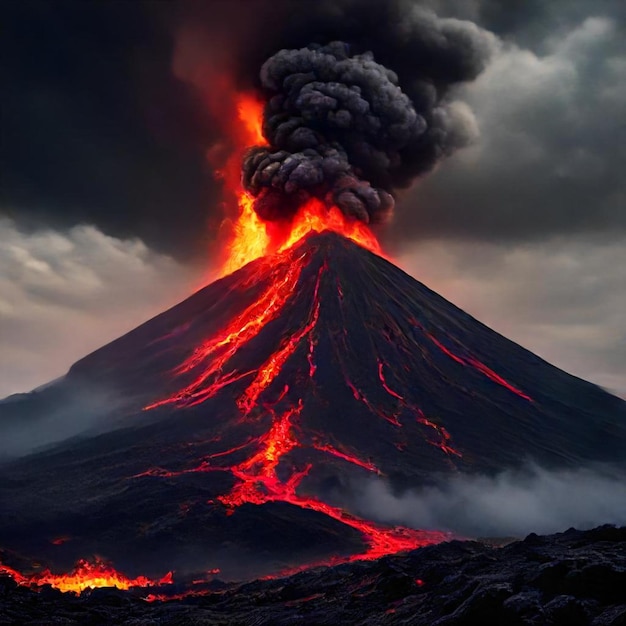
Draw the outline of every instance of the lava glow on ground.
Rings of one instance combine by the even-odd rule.
[[[48,570],[25,575],[0,563],[0,574],[10,575],[18,584],[27,586],[38,587],[49,585],[63,592],[79,593],[85,590],[103,587],[113,587],[126,590],[136,587],[148,587],[172,584],[172,573],[170,572],[160,580],[151,580],[143,576],[135,578],[128,578],[97,557],[90,561],[82,560],[77,563],[73,571],[66,574],[54,574]]]

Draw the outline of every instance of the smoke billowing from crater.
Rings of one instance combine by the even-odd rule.
[[[263,131],[268,144],[251,148],[243,160],[243,185],[255,198],[255,211],[265,220],[287,219],[312,196],[339,208],[347,215],[367,223],[385,222],[394,208],[394,192],[433,168],[439,161],[470,142],[477,134],[475,119],[466,104],[453,100],[450,89],[456,84],[475,78],[484,68],[492,50],[493,36],[468,22],[437,18],[433,13],[402,2],[390,2],[388,7],[374,10],[380,20],[357,27],[348,20],[345,40],[277,51],[262,64],[259,84],[266,97]],[[312,32],[321,35],[335,33],[329,14],[313,16]],[[352,16],[356,5],[345,1],[338,6],[335,18]],[[389,67],[378,62],[379,52]]]
[[[272,96],[266,106],[263,131],[271,146],[251,148],[244,161],[244,186],[255,195],[257,212],[266,219],[276,219],[312,196],[325,200],[328,205],[337,205],[345,213],[368,223],[382,221],[393,209],[393,199],[385,189],[373,187],[369,180],[383,182],[392,168],[400,162],[400,151],[423,134],[426,124],[398,85],[398,78],[394,73],[375,62],[371,53],[350,56],[348,43],[334,42],[326,46],[312,46],[298,50],[282,50],[270,58],[261,69],[262,85]]]

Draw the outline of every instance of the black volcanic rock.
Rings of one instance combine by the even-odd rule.
[[[298,442],[280,457],[275,473],[281,481],[310,466],[297,491],[323,500],[329,491],[341,492],[350,478],[366,477],[372,466],[398,491],[451,472],[494,472],[518,466],[529,459],[547,467],[574,467],[591,462],[624,463],[626,456],[626,402],[562,371],[486,327],[385,260],[332,232],[308,237],[271,263],[262,258],[195,293],[188,299],[76,363],[64,378],[41,390],[0,402],[0,437],[24,421],[39,432],[54,427],[69,406],[75,423],[85,422],[85,428],[47,448],[0,464],[0,547],[68,571],[77,559],[100,553],[127,574],[160,576],[170,569],[189,573],[219,567],[226,578],[241,578],[364,550],[363,536],[357,530],[321,512],[279,501],[228,508],[219,500],[240,481],[230,469],[252,457],[279,414],[300,406],[292,431]],[[233,379],[196,405],[188,388],[206,363],[185,373],[175,372],[205,342],[216,336],[294,268],[299,272],[282,308],[228,360],[222,371],[207,378],[205,385],[231,373]],[[299,332],[302,337],[247,416],[237,403],[267,360]],[[482,602],[495,604],[509,591],[496,587],[485,590]],[[144,412],[143,407],[169,398],[177,399]],[[566,599],[550,610],[569,611]],[[69,541],[53,544],[56,537],[70,537]],[[350,462],[350,455],[367,467]]]
[[[313,624],[333,626],[337,624],[441,626],[622,626],[626,622],[626,528],[602,527],[591,531],[570,530],[562,534],[532,538],[497,548],[474,542],[452,542],[421,549],[403,556],[387,557],[375,562],[360,562],[306,571],[288,578],[229,585],[206,595],[165,602],[145,602],[139,597],[143,593],[97,590],[77,596],[57,592],[45,595],[16,585],[9,579],[0,577],[0,624],[104,624],[169,626],[184,624],[213,626],[218,624],[263,625]],[[576,581],[581,572],[602,572],[600,579],[580,587]],[[538,569],[552,574],[538,576]]]

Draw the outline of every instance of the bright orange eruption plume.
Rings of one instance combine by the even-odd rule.
[[[262,127],[263,110],[264,104],[253,95],[244,93],[238,96],[237,107],[238,118],[242,122],[250,139],[249,145],[264,145],[267,143],[263,134]]]
[[[226,161],[225,168],[218,170],[228,191],[237,197],[238,215],[234,220],[225,220],[221,227],[229,232],[223,247],[223,261],[218,276],[230,274],[249,262],[260,257],[287,249],[309,233],[329,230],[340,234],[377,254],[382,255],[380,246],[375,236],[366,224],[358,220],[348,218],[336,207],[327,208],[320,200],[312,199],[302,206],[291,220],[285,223],[265,222],[254,211],[254,198],[241,189],[241,162],[243,154],[249,146],[268,144],[262,133],[263,104],[254,95],[243,93],[236,96],[237,128],[233,130],[233,138],[239,144]]]
[[[380,256],[384,256],[381,247],[375,236],[366,224],[358,220],[350,220],[336,207],[327,208],[320,200],[312,199],[302,206],[292,221],[286,224],[267,223],[260,219],[253,209],[254,198],[243,191],[239,198],[240,215],[233,225],[233,236],[227,248],[227,255],[219,275],[226,275],[235,271],[250,261],[265,255],[283,251],[296,243],[303,237],[312,232],[320,233],[326,230],[338,233]]]
[[[254,211],[253,206],[253,197],[241,191],[239,199],[240,215],[232,225],[232,237],[226,248],[226,256],[219,274],[221,276],[232,273],[247,263],[266,254],[270,246],[270,238],[267,233],[266,226]]]
[[[79,593],[85,590],[103,587],[114,587],[120,589],[127,590],[133,587],[147,587],[158,586],[173,583],[172,572],[167,573],[161,580],[152,580],[144,576],[140,576],[136,578],[128,578],[100,559],[96,556],[92,561],[82,560],[78,561],[73,571],[67,574],[53,574],[48,569],[41,572],[25,575],[0,563],[0,574],[6,574],[12,577],[18,584],[36,587],[40,587],[48,584],[63,592]]]

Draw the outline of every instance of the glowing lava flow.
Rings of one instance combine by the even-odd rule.
[[[289,263],[278,263],[279,270],[270,272],[267,287],[257,300],[235,317],[233,321],[215,337],[207,341],[193,352],[191,356],[182,363],[177,370],[178,375],[200,369],[200,373],[180,391],[172,396],[149,405],[146,409],[173,403],[183,403],[187,405],[199,404],[211,397],[222,388],[244,377],[248,373],[224,372],[227,363],[237,352],[244,345],[261,331],[267,323],[276,318],[294,291],[304,263],[304,257],[300,256]]]
[[[320,305],[318,294],[321,277],[325,267],[324,265],[318,274],[313,297],[314,304],[311,318],[302,329],[290,336],[282,345],[261,367],[254,379],[237,403],[246,415],[251,411],[256,404],[259,397],[275,379],[288,359],[295,351],[305,336],[311,337],[319,317]]]
[[[384,390],[391,396],[395,398],[416,417],[417,422],[435,431],[438,437],[436,441],[429,440],[428,443],[440,448],[443,452],[449,456],[463,457],[461,453],[450,445],[451,437],[446,429],[436,424],[431,420],[427,419],[422,410],[406,402],[405,398],[390,388],[384,376],[383,363],[379,359],[378,366],[378,375]]]
[[[103,587],[113,587],[125,590],[135,587],[149,587],[165,585],[173,583],[172,572],[168,572],[161,580],[152,580],[146,577],[129,578],[117,571],[112,567],[96,557],[92,561],[80,560],[73,571],[67,574],[54,574],[48,570],[31,574],[23,574],[0,563],[0,574],[8,575],[21,585],[40,587],[44,585],[49,585],[63,592],[79,593],[85,590]]]
[[[385,555],[409,550],[448,539],[450,534],[433,531],[421,531],[405,528],[385,528],[359,518],[344,511],[338,507],[327,504],[315,498],[299,495],[296,491],[311,468],[310,464],[300,471],[294,471],[287,481],[281,481],[276,474],[276,469],[282,457],[301,445],[296,435],[297,425],[296,421],[302,410],[302,401],[297,406],[274,418],[273,425],[261,442],[261,449],[254,455],[230,470],[240,481],[230,493],[217,498],[224,504],[232,509],[246,503],[261,505],[270,502],[286,502],[301,508],[322,513],[362,533],[369,547],[363,552],[347,557],[337,557],[330,562],[335,563],[348,561],[377,559]],[[365,464],[347,455],[338,454],[345,460],[375,471],[375,466]],[[317,450],[325,448],[318,445]]]
[[[298,487],[311,468],[310,464],[300,471],[294,471],[286,482],[282,482],[275,472],[282,457],[300,445],[296,433],[297,425],[296,421],[302,410],[302,402],[279,416],[275,416],[273,424],[263,440],[261,449],[247,460],[231,469],[233,473],[240,481],[229,494],[219,497],[220,502],[233,509],[246,503],[257,504],[264,504],[268,502],[287,502],[303,509],[308,509],[328,516],[362,533],[368,546],[364,552],[347,557],[333,559],[332,563],[361,560],[377,559],[385,555],[411,550],[433,543],[444,541],[450,537],[447,533],[431,531],[427,532],[405,528],[385,528],[359,518],[336,507],[314,498],[302,496],[297,493]],[[346,455],[339,454],[340,458],[375,471],[374,465],[366,465]]]
[[[354,465],[361,467],[369,471],[380,475],[381,473],[374,463],[370,461],[365,461],[355,456],[339,450],[328,444],[318,443],[313,444],[314,449],[334,456]]]
[[[500,376],[481,362],[472,356],[462,357],[454,353],[445,346],[430,333],[426,333],[426,336],[445,354],[450,358],[459,364],[472,367],[480,372],[488,378],[499,385],[518,396],[532,403],[532,398]]]
[[[185,406],[202,402],[224,386],[249,375],[254,376],[235,401],[244,418],[254,409],[262,409],[261,414],[272,419],[268,430],[260,436],[228,451],[211,455],[193,468],[170,472],[159,467],[135,476],[170,477],[191,472],[227,471],[238,480],[229,493],[218,496],[216,500],[232,511],[244,504],[261,505],[272,502],[283,502],[325,515],[360,532],[368,546],[363,552],[346,557],[332,559],[325,564],[357,560],[372,559],[442,541],[450,537],[447,533],[383,527],[359,518],[337,507],[300,493],[301,484],[312,468],[310,464],[299,468],[291,466],[286,480],[281,480],[276,471],[281,463],[287,468],[286,458],[294,449],[313,449],[374,473],[380,473],[374,464],[337,449],[318,436],[309,444],[303,443],[300,419],[304,406],[302,396],[294,403],[286,399],[287,385],[272,406],[260,404],[259,399],[277,379],[285,365],[301,346],[307,348],[308,384],[314,385],[316,334],[320,311],[320,286],[329,269],[326,261],[320,266],[313,285],[308,317],[300,327],[284,338],[266,361],[253,372],[228,371],[228,361],[273,318],[278,315],[296,289],[305,260],[301,255],[290,262],[269,256],[267,262],[282,260],[274,277],[257,301],[239,315],[222,331],[199,347],[177,370],[178,375],[200,369],[200,374],[181,391],[146,408],[169,403]],[[212,464],[210,460],[253,445],[254,449],[243,462],[227,467]],[[442,438],[441,449],[447,454],[455,451],[444,444],[444,431],[422,417],[424,423],[436,430]],[[385,381],[380,363],[379,374],[384,389],[396,400],[404,401]],[[353,387],[354,396],[367,402],[366,398]],[[378,413],[397,426],[401,425],[398,421]],[[278,411],[279,402],[287,407]]]

